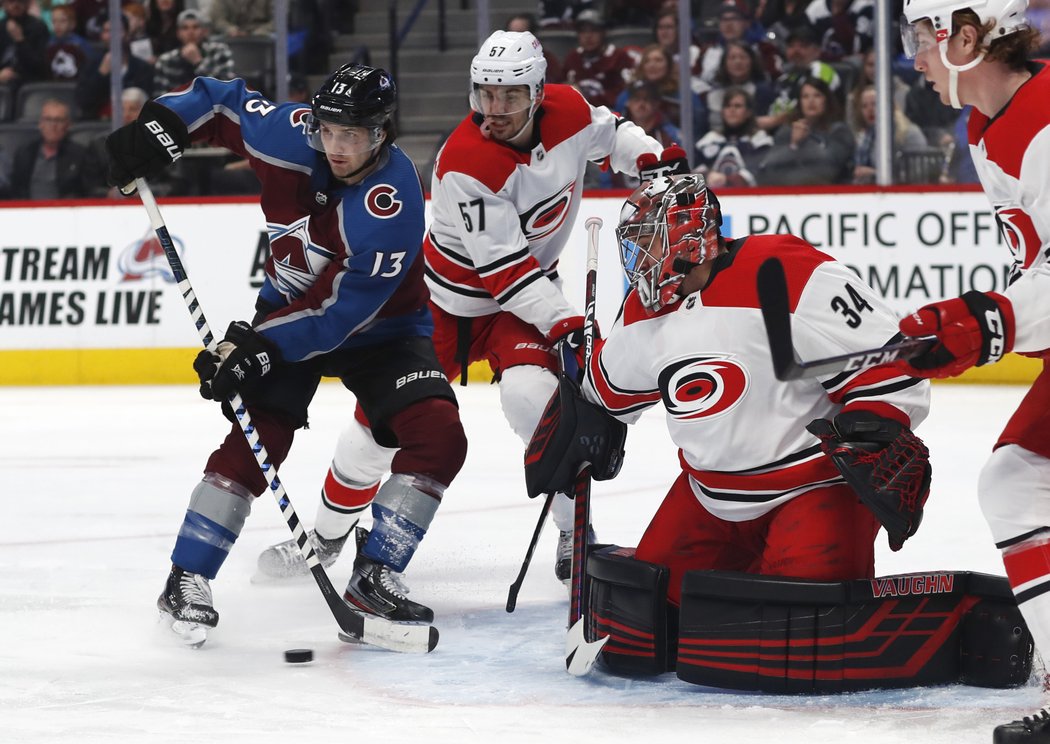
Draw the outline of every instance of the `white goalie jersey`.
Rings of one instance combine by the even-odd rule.
[[[617,117],[605,107],[592,107],[575,89],[564,85],[549,85],[535,122],[540,135],[528,151],[485,138],[477,115],[466,118],[451,135],[436,159],[432,187],[432,222],[424,244],[427,281],[434,303],[451,314],[470,318],[508,310],[546,334],[556,321],[578,314],[553,282],[558,260],[564,250],[580,206],[586,162],[603,161],[616,171],[637,175],[636,158],[643,153],[661,154],[661,145],[635,125]]]
[[[814,418],[832,418],[843,410],[868,410],[914,428],[927,416],[930,383],[901,374],[894,366],[880,366],[857,372],[783,382],[775,378],[756,288],[757,268],[770,256],[781,258],[787,275],[795,347],[804,360],[880,346],[898,337],[896,317],[852,271],[796,237],[763,234],[729,242],[729,251],[718,258],[707,287],[649,316],[634,291],[628,295],[617,321],[590,365],[584,387],[585,396],[627,423],[635,422],[644,410],[659,403],[663,406],[669,431],[698,501],[715,516],[730,521],[748,521],[813,488],[842,480],[840,474],[805,427]]]

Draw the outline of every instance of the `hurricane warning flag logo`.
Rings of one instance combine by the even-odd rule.
[[[709,356],[705,357],[694,357],[676,362],[663,370],[659,378],[659,385],[664,405],[668,413],[677,419],[688,420],[713,417],[727,412],[743,399],[750,385],[749,375],[744,367],[730,358]]]
[[[165,254],[164,250],[156,236],[151,231],[144,238],[129,245],[123,250],[118,259],[118,268],[123,274],[121,281],[138,281],[151,276],[157,276],[167,283],[175,283],[175,279]],[[172,235],[172,241],[180,258],[183,253],[183,242]]]

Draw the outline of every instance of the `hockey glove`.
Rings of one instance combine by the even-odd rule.
[[[553,346],[562,343],[575,357],[577,368],[584,375],[585,351],[584,316],[573,316],[559,321],[553,325],[547,336],[548,342]],[[595,323],[594,333],[595,351],[600,337],[600,333]]]
[[[916,532],[922,519],[924,506],[929,494],[932,473],[927,447],[907,426],[867,411],[841,412],[834,420],[816,419],[806,429],[819,438],[821,447],[860,499],[872,512],[887,531],[891,550],[899,551],[906,540]]]
[[[652,180],[658,177],[690,173],[690,170],[685,150],[678,145],[673,145],[664,149],[659,158],[653,153],[644,153],[636,159],[639,179],[643,182]]]
[[[997,362],[1013,348],[1015,321],[1011,302],[999,293],[970,291],[960,297],[926,305],[900,321],[899,330],[906,336],[935,336],[939,342],[930,350],[907,361],[898,361],[898,366],[911,376],[944,378],[958,375],[971,367]]]
[[[203,350],[197,356],[193,364],[200,382],[200,394],[205,399],[225,402],[234,392],[238,392],[245,386],[264,377],[277,365],[281,363],[280,353],[275,346],[243,321],[234,321],[228,327],[225,338],[212,350]]]
[[[159,103],[151,101],[145,104],[138,118],[111,133],[106,139],[106,148],[108,155],[108,184],[122,189],[139,177],[148,178],[155,176],[180,157],[189,143],[189,134],[186,126],[177,114]]]

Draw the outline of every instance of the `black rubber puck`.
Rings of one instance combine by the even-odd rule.
[[[312,649],[292,649],[284,651],[284,658],[287,663],[305,663],[313,661],[313,653]]]

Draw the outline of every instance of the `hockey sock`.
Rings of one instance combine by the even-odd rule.
[[[1050,533],[1042,532],[1026,540],[1002,550],[1005,569],[1020,610],[1032,634],[1037,649],[1044,655],[1050,654]]]
[[[206,473],[204,479],[195,487],[171,556],[172,562],[186,571],[214,579],[238,536],[250,511],[252,494],[242,486],[214,473]]]
[[[444,487],[435,481],[424,476],[409,474],[393,474],[379,490],[372,504],[373,526],[366,543],[360,552],[365,557],[388,566],[396,572],[403,572],[428,528],[437,510]]]
[[[315,532],[320,536],[330,540],[343,537],[356,525],[361,514],[371,503],[379,487],[378,481],[368,485],[355,483],[341,473],[334,464],[328,472],[322,492],[322,497],[315,522]]]

